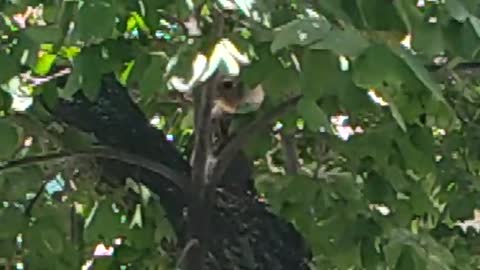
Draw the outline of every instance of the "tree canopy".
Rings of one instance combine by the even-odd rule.
[[[98,269],[176,269],[261,269],[446,269],[479,269],[479,226],[475,220],[475,210],[480,207],[480,55],[480,4],[475,0],[414,1],[410,0],[222,0],[190,1],[138,0],[15,0],[0,3],[0,265],[39,269],[81,269],[83,264]],[[237,106],[227,112],[216,112],[220,87],[225,86],[222,75],[238,79],[246,90]],[[94,255],[100,244],[113,249],[111,256]]]

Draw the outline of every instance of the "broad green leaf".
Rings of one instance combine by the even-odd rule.
[[[45,101],[46,107],[50,108],[54,108],[57,104],[59,96],[59,93],[57,88],[54,82],[49,82],[40,86],[40,92],[43,99]]]
[[[324,130],[329,130],[330,124],[327,116],[323,110],[312,100],[307,98],[302,98],[298,104],[297,109],[300,114],[305,121],[306,125],[310,130],[316,132],[322,127],[326,129]]]
[[[396,266],[396,265],[405,263],[407,262],[400,262],[401,257],[404,252],[405,248],[409,247],[409,251],[413,254],[412,249],[416,250],[421,248],[419,245],[417,238],[414,234],[409,231],[405,229],[394,229],[390,234],[390,238],[388,244],[384,248],[387,263],[392,267]],[[405,258],[401,259],[405,261]]]
[[[432,94],[436,99],[443,102],[445,101],[441,91],[440,85],[436,82],[433,79],[424,66],[420,63],[418,59],[413,56],[411,52],[410,52],[405,49],[400,48],[395,51],[408,66],[412,70],[415,75]]]
[[[444,33],[449,46],[450,50],[460,57],[468,59],[473,59],[478,51],[480,47],[479,43],[480,39],[478,34],[471,22],[471,20],[467,18],[467,20],[463,23],[451,23],[445,28]]]
[[[160,203],[156,202],[151,202],[145,209],[145,218],[146,222],[152,225],[154,230],[153,241],[156,243],[160,243],[164,238],[169,239],[176,239],[175,231],[171,224],[167,218],[165,209]]]
[[[410,247],[405,247],[402,251],[394,269],[397,270],[409,270],[420,269],[416,267],[415,259],[414,256],[415,256]]]
[[[108,71],[109,67],[108,63],[106,61],[102,56],[102,52],[100,47],[96,46],[92,46],[84,49],[74,60],[74,74],[78,69],[78,80],[79,86],[82,90],[85,95],[91,100],[96,100],[98,93],[100,89],[101,82],[101,78],[102,74]]]
[[[95,138],[94,138],[89,134],[83,132],[77,129],[70,127],[66,127],[63,133],[61,134],[60,139],[65,146],[67,148],[68,148],[72,150],[84,150],[91,146],[94,141],[95,143]]]
[[[20,139],[17,128],[15,127],[6,120],[0,118],[0,159],[5,159],[11,157],[16,151],[19,146]]]
[[[64,240],[63,236],[60,231],[55,228],[56,227],[48,226],[44,226],[41,231],[40,231],[36,233],[40,233],[42,242],[44,247],[52,254],[59,254],[63,251],[64,247]]]
[[[50,69],[56,58],[56,55],[52,54],[45,54],[40,57],[39,58],[35,67],[35,73],[40,74],[38,75],[43,75],[47,74],[50,70]]]
[[[61,97],[67,99],[71,99],[74,94],[80,89],[81,85],[81,75],[79,69],[74,68],[72,72],[69,76],[65,85],[64,88],[59,91],[59,97]]]
[[[404,120],[396,105],[393,102],[389,104],[389,107],[393,117],[396,121],[399,126],[400,126],[403,131],[407,131],[407,128]]]
[[[60,30],[58,27],[54,26],[37,26],[33,27],[29,27],[25,29],[22,33],[23,38],[28,38],[34,44],[36,48],[40,48],[40,44],[41,45],[45,43],[56,43],[60,40],[61,36]]]
[[[140,89],[142,92],[142,96],[146,97],[150,97],[157,92],[161,91],[165,88],[165,84],[163,76],[163,71],[165,70],[166,62],[165,58],[161,56],[152,56],[149,65],[144,72],[142,80],[140,82]]]
[[[35,164],[30,166],[25,166],[21,168],[17,168],[6,171],[3,174],[5,181],[2,191],[6,193],[3,195],[4,199],[9,200],[15,201],[17,200],[24,201],[27,193],[32,192],[36,192],[39,188],[43,176],[41,170]]]
[[[259,69],[255,70],[261,74],[265,74],[265,76],[261,82],[264,90],[266,94],[270,97],[272,102],[277,103],[285,100],[286,97],[296,95],[300,90],[300,84],[299,75],[294,69],[290,68],[284,68],[280,65],[270,66],[266,65],[262,67],[258,66]]]
[[[0,71],[1,69],[0,76],[0,84],[7,82],[10,79],[19,72],[19,66],[15,58],[10,55],[6,54],[4,51],[0,51]]]
[[[71,0],[69,1],[62,1],[62,4],[59,11],[59,15],[57,17],[57,22],[60,29],[61,39],[63,40],[67,34],[69,30],[70,24],[74,16],[75,11],[79,3],[79,1]]]
[[[362,262],[362,266],[366,269],[375,269],[375,268],[380,261],[381,259],[380,255],[376,250],[375,244],[373,240],[368,238],[366,238],[362,240],[360,248],[360,254]]]
[[[407,166],[412,169],[421,174],[426,174],[433,171],[435,167],[434,166],[432,153],[426,153],[421,151],[413,145],[412,145],[410,141],[403,137],[397,136],[396,141],[398,145],[400,151]]]
[[[125,233],[128,229],[128,224],[121,222],[121,214],[114,212],[111,200],[104,200],[99,202],[97,208],[94,208],[90,214],[84,235],[87,242],[92,243],[99,241],[100,239],[104,239],[106,241],[111,241],[115,238],[119,237]]]
[[[132,67],[129,67],[130,71],[124,76],[127,76],[126,83],[127,85],[131,86],[141,82],[145,73],[145,70],[149,67],[152,57],[146,53],[142,53],[140,52],[135,58],[133,61]]]
[[[449,1],[445,1],[445,6],[448,11],[453,18],[461,22],[464,22],[470,14],[470,13],[463,4],[461,0],[447,0]]]
[[[392,33],[406,33],[407,31],[405,24],[402,20],[401,15],[396,8],[394,3],[381,0],[375,0],[367,1],[361,0],[359,1],[355,1],[360,10],[359,11],[361,15],[363,26],[367,29],[373,29],[379,31],[389,31]],[[405,2],[409,2],[413,3],[413,1],[403,1]]]
[[[454,257],[450,250],[439,242],[429,235],[422,235],[422,240],[426,242],[426,248],[428,249],[429,253],[427,261],[427,265],[428,269],[439,269],[448,270],[452,269],[456,266],[456,262]]]
[[[104,0],[98,1],[89,1],[84,3],[79,10],[78,14],[76,31],[80,39],[85,41],[89,41],[97,39],[105,39],[110,37],[113,33],[115,25],[115,17],[116,13],[115,9],[116,1]]]
[[[115,269],[114,258],[107,256],[101,256],[103,257],[98,257],[94,259],[94,261],[92,265],[92,268],[98,270],[111,270]]]
[[[4,240],[0,240],[0,257],[6,258],[10,258],[14,256],[16,251],[16,243],[15,239],[11,238],[12,239]]]
[[[366,88],[374,88],[382,86],[383,82],[387,82],[391,84],[398,84],[402,82],[407,71],[405,64],[387,47],[383,45],[373,45],[363,52],[353,63],[353,80],[358,86]]]
[[[393,166],[385,168],[385,177],[391,184],[395,191],[400,192],[405,192],[410,189],[411,184],[406,177],[404,173],[399,167],[395,166]]]
[[[368,41],[357,31],[348,27],[347,29],[343,30],[335,29],[326,34],[326,36],[322,40],[315,43],[309,46],[310,49],[331,50],[335,52],[340,55],[354,57],[359,55],[362,51],[366,49],[369,45]]]
[[[3,112],[8,111],[11,107],[13,100],[11,95],[5,91],[4,92],[1,88],[0,90],[0,113]]]
[[[15,209],[11,207],[5,208],[0,210],[0,240],[12,240],[12,241],[16,238],[17,234],[21,233],[26,228],[28,224],[28,220],[24,213],[19,209]]]
[[[121,246],[117,247],[116,246],[113,256],[115,260],[123,264],[131,263],[132,262],[138,259],[142,256],[142,252],[141,251],[131,247],[124,245]]]
[[[332,94],[336,94],[343,88],[348,86],[349,79],[346,74],[340,70],[340,65],[338,57],[329,51],[321,51],[309,50],[304,53],[301,64],[302,68],[300,75],[303,94],[307,97],[313,99],[317,99],[325,95]]]
[[[271,51],[274,53],[286,47],[293,45],[299,45],[303,46],[308,45],[312,43],[321,39],[325,38],[329,32],[331,28],[330,24],[323,16],[318,18],[298,19],[290,22],[280,27],[274,35],[274,39],[271,45]]]
[[[476,35],[480,37],[480,19],[476,17],[472,16],[471,17],[470,15],[469,20],[472,26],[475,31]]]
[[[411,46],[414,51],[430,56],[434,56],[442,54],[446,48],[443,34],[443,30],[440,24],[434,24],[422,21],[415,24],[412,30],[411,39]]]

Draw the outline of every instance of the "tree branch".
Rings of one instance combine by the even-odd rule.
[[[194,89],[194,120],[195,128],[194,149],[192,165],[192,176],[187,191],[188,192],[187,237],[189,241],[196,239],[199,243],[192,247],[186,252],[184,269],[191,270],[205,269],[205,258],[208,253],[208,249],[210,237],[210,223],[212,207],[213,189],[208,189],[208,184],[212,178],[214,165],[217,160],[213,154],[212,129],[212,115],[213,103],[221,77],[219,72],[215,72],[213,76],[201,87]],[[220,12],[215,12],[213,21],[212,38],[215,43],[224,35],[224,18]]]
[[[192,188],[198,192],[200,188],[198,185],[203,185],[207,182],[206,174],[208,160],[212,154],[211,136],[212,130],[211,116],[212,112],[214,95],[215,94],[219,79],[219,74],[217,73],[210,80],[194,93],[194,103],[195,115],[194,117],[195,127],[194,148],[192,164],[192,178],[191,180]]]
[[[44,181],[35,195],[30,201],[26,208],[25,209],[25,214],[27,217],[31,217],[32,211],[35,204],[38,200],[43,192],[44,192],[47,182],[45,181]]]
[[[480,62],[463,62],[465,63],[460,63],[454,66],[450,69],[448,68],[448,64],[442,65],[429,65],[425,66],[428,71],[434,73],[435,77],[446,79],[451,76],[451,72],[455,72],[459,76],[465,78],[476,78],[480,77]]]
[[[280,132],[280,136],[282,147],[283,153],[285,160],[285,170],[288,176],[289,175],[297,175],[298,173],[299,168],[297,148],[295,140],[295,133],[288,133],[287,131],[283,130]]]
[[[81,151],[74,152],[68,151],[63,151],[42,155],[30,156],[20,159],[9,161],[0,166],[0,172],[10,169],[34,164],[41,163],[64,158],[70,158],[78,156],[90,156],[120,161],[128,164],[138,166],[158,174],[164,177],[180,188],[182,189],[185,187],[187,176],[182,175],[162,164],[158,162],[150,160],[134,154],[101,146],[102,147],[94,147]]]
[[[300,99],[301,99],[302,95],[297,95],[276,106],[276,107],[260,116],[255,120],[245,127],[240,129],[238,133],[232,137],[224,147],[219,152],[216,165],[214,169],[213,185],[216,186],[220,180],[226,169],[236,154],[253,136],[257,132],[269,124],[279,116],[281,115],[297,104]]]

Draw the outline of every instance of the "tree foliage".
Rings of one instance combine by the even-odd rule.
[[[216,49],[221,40],[226,41],[251,60],[240,68],[241,81],[251,87],[262,86],[266,98],[259,109],[242,111],[232,116],[231,129],[252,139],[240,145],[254,165],[256,200],[266,204],[273,213],[291,222],[311,250],[312,258],[306,258],[314,269],[477,269],[480,265],[478,234],[473,228],[461,229],[460,222],[473,219],[480,197],[479,95],[480,4],[473,0],[417,1],[409,0],[235,1],[87,0],[20,0],[0,2],[0,171],[0,257],[11,263],[22,261],[31,269],[78,269],[90,258],[99,243],[116,246],[112,257],[95,257],[93,269],[112,269],[124,264],[134,269],[172,269],[189,249],[176,244],[187,242],[167,210],[148,185],[132,176],[119,185],[102,179],[101,168],[86,149],[100,142],[109,142],[112,147],[128,141],[133,133],[117,133],[115,138],[98,138],[106,126],[86,127],[64,124],[50,112],[66,101],[81,104],[99,103],[102,108],[125,108],[125,111],[81,111],[70,121],[118,115],[118,130],[136,123],[120,123],[125,112],[137,120],[138,111],[127,109],[130,104],[119,99],[99,98],[113,83],[103,78],[108,75],[127,89],[129,96],[157,129],[162,130],[183,155],[183,161],[170,148],[144,149],[145,158],[158,157],[159,164],[148,165],[148,159],[138,161],[156,173],[169,166],[176,176],[192,151],[192,141],[201,128],[195,125],[195,106],[182,96],[190,90],[189,78],[200,77],[211,71],[232,72],[240,58]],[[218,269],[267,269],[259,265],[251,243],[235,243],[243,257],[237,268],[224,265]],[[132,163],[141,153],[132,141],[130,152],[95,152],[97,156]],[[248,122],[275,111],[270,122],[249,130]],[[192,63],[202,54],[208,61],[207,72],[199,75]],[[338,135],[342,129],[350,131],[347,139]],[[188,88],[179,90],[175,80]],[[87,98],[79,102],[77,96],[81,94]]]

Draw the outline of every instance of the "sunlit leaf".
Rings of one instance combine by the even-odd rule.
[[[271,51],[275,53],[279,50],[292,45],[307,45],[326,37],[331,27],[330,23],[323,17],[315,18],[295,20],[285,25],[281,26],[279,30],[275,34],[274,39],[271,45]]]

